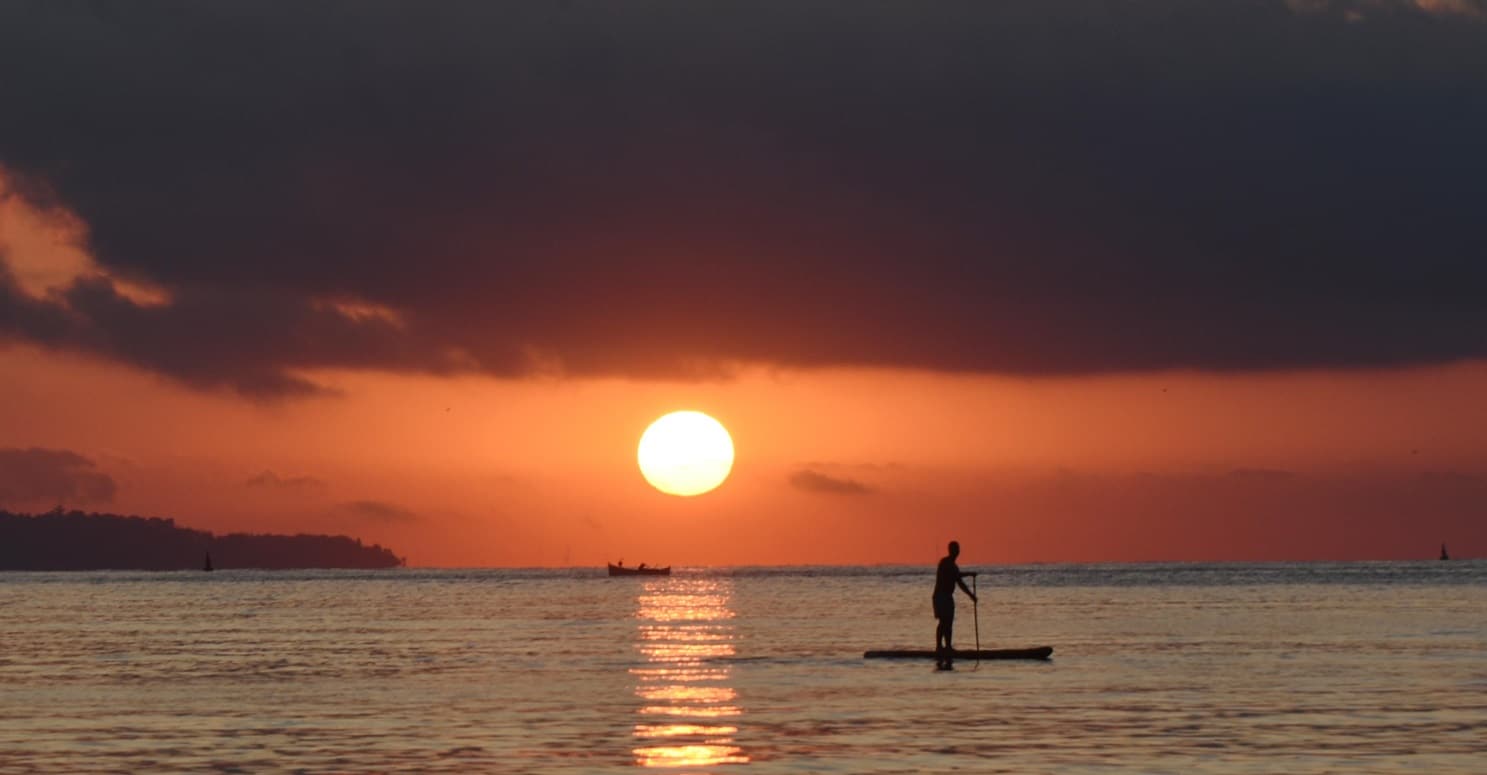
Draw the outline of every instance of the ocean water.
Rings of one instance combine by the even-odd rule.
[[[680,773],[1241,773],[1487,773],[1487,561],[1426,563],[1062,565],[979,568],[980,605],[959,601],[957,646],[1054,646],[1051,662],[959,662],[954,672],[935,672],[931,663],[863,660],[866,648],[932,647],[931,567],[680,569],[671,578],[607,578],[601,569],[341,572],[0,573],[0,773],[61,772],[612,772],[641,767]]]

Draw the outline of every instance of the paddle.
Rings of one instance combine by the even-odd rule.
[[[973,584],[973,620],[975,624],[975,637],[977,656],[977,661],[975,670],[979,668],[980,655],[979,636],[979,596],[976,585],[977,579],[977,573],[971,573]]]

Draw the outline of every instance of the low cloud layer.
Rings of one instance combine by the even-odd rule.
[[[0,448],[0,505],[14,507],[53,506],[57,505],[70,506],[107,503],[112,501],[118,488],[112,477],[98,470],[94,461],[72,451],[35,448]]]
[[[5,188],[37,210],[69,213],[98,271],[38,298],[4,268],[38,263],[0,254],[0,336],[122,361],[198,386],[270,398],[324,392],[307,373],[324,367],[423,372],[698,377],[747,361],[799,368],[851,365],[1033,375],[1185,368],[1217,371],[1410,365],[1487,356],[1487,233],[1479,225],[1487,178],[1487,29],[1478,0],[1133,2],[701,4],[687,2],[600,6],[364,2],[353,4],[102,4],[58,1],[0,5],[0,170]]]

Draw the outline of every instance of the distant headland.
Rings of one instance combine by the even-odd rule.
[[[0,511],[0,570],[166,570],[201,569],[208,551],[216,569],[390,568],[404,565],[406,561],[380,545],[365,546],[360,540],[340,535],[216,534],[177,526],[172,519],[57,510],[45,514],[31,515]]]

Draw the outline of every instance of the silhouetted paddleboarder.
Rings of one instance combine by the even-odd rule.
[[[939,561],[934,590],[932,597],[934,614],[938,621],[936,632],[936,665],[938,669],[951,669],[953,662],[953,649],[952,642],[955,607],[953,596],[956,585],[975,602],[976,594],[964,584],[963,578],[974,574],[960,571],[955,561],[960,551],[958,541],[951,541],[948,545],[948,555]]]

